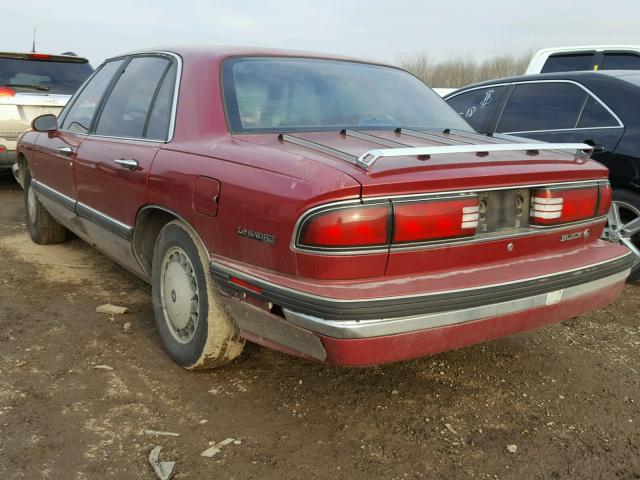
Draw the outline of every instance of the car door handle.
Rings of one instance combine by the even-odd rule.
[[[71,156],[73,153],[73,149],[70,147],[61,147],[57,149],[57,151],[58,153],[65,156]]]
[[[133,159],[115,159],[114,161],[120,166],[124,168],[126,168],[132,171],[135,171],[138,167],[139,165],[137,160]]]

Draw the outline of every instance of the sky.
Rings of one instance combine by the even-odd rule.
[[[37,28],[37,51],[44,53],[74,52],[89,59],[95,67],[106,58],[141,48],[177,45],[232,45],[295,49],[345,55],[392,63],[418,55],[426,55],[430,60],[438,61],[453,57],[481,60],[503,54],[521,55],[543,47],[590,44],[640,44],[640,0],[586,0],[574,1],[552,0],[443,1],[397,0],[376,1],[354,0],[283,0],[277,1],[239,0],[129,1],[29,0],[27,9],[24,2],[6,2],[2,8],[3,27],[0,31],[0,51],[27,51],[31,50],[33,27]]]

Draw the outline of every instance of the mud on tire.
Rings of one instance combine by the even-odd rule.
[[[66,228],[57,222],[40,202],[36,195],[32,183],[31,172],[27,169],[24,174],[24,201],[27,227],[31,238],[35,243],[43,245],[63,243],[66,238],[67,232]]]
[[[221,304],[208,271],[208,256],[204,247],[189,227],[178,221],[172,221],[162,228],[155,245],[152,268],[152,293],[156,325],[166,351],[174,361],[185,368],[192,369],[214,368],[226,364],[241,353],[245,343],[240,334],[238,329]]]

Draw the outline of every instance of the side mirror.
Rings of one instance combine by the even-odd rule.
[[[40,132],[53,132],[58,130],[57,117],[52,114],[46,114],[37,117],[33,120],[32,125],[33,130]]]

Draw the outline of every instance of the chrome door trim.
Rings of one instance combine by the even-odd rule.
[[[130,239],[133,231],[132,227],[109,216],[99,211],[60,192],[37,180],[32,179],[32,184],[36,190],[36,193],[43,195],[58,203],[62,206],[73,211],[80,217],[93,222],[99,225],[113,233],[125,239]]]
[[[76,204],[76,212],[79,217],[97,224],[117,235],[127,240],[131,238],[133,230],[132,227],[113,218],[79,201]]]
[[[76,200],[50,187],[35,179],[31,179],[31,183],[37,193],[42,195],[58,203],[62,206],[70,210],[74,211],[75,209]]]

